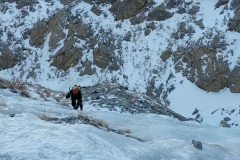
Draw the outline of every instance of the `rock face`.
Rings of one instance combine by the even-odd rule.
[[[0,70],[7,69],[13,67],[16,63],[17,62],[16,55],[12,54],[10,50],[9,51],[8,46],[4,45],[3,45],[1,46],[0,47]]]
[[[164,5],[161,5],[155,8],[154,9],[153,11],[148,14],[148,21],[152,21],[156,20],[157,21],[161,21],[171,18],[173,14],[167,11]]]
[[[48,32],[48,25],[44,22],[40,22],[38,23],[37,23],[35,27],[30,32],[30,45],[37,47],[41,47],[44,44],[45,40],[45,36]]]
[[[123,1],[118,1],[114,3],[110,9],[110,10],[115,16],[116,20],[118,20],[130,18],[136,15],[142,11],[147,5],[148,0],[125,0]]]
[[[230,32],[231,31],[233,31],[240,32],[240,1],[236,0],[233,0],[231,3],[232,10],[233,9],[235,9],[235,14],[233,18],[231,19],[230,20],[228,24]]]
[[[100,68],[105,69],[108,67],[109,70],[118,70],[119,68],[118,64],[114,61],[113,53],[112,55],[111,52],[111,48],[106,47],[108,46],[102,46],[104,47],[94,49],[93,54],[94,54],[93,63],[94,64]]]
[[[229,78],[231,74],[236,75],[238,74],[231,72],[230,71],[227,61],[222,61],[221,59],[217,59],[216,55],[216,51],[215,49],[211,49],[207,46],[202,46],[200,47],[191,49],[190,51],[183,51],[181,55],[175,61],[176,65],[175,67],[178,72],[182,71],[183,75],[184,76],[188,78],[188,80],[194,83],[200,88],[205,89],[203,90],[217,92],[226,87],[228,87],[234,84],[234,80],[229,82]],[[183,67],[184,63],[188,67],[186,68]],[[178,53],[173,53],[176,54]]]
[[[230,91],[234,93],[239,93],[240,91],[240,85],[239,81],[240,75],[240,66],[235,66],[231,73],[230,72],[229,79],[228,78],[229,82],[228,82],[230,87]]]
[[[215,6],[217,8],[218,8],[223,5],[225,5],[230,1],[228,0],[219,0]]]
[[[118,83],[118,81],[123,81],[127,84],[131,83],[135,73],[127,74],[128,67],[134,68],[136,72],[144,76],[142,78],[147,82],[143,88],[147,89],[144,94],[150,97],[158,99],[160,96],[168,105],[167,96],[175,87],[171,82],[174,78],[173,74],[169,73],[167,81],[160,82],[163,75],[167,69],[166,67],[170,61],[175,71],[180,73],[190,81],[203,90],[208,91],[217,92],[225,88],[229,88],[232,93],[240,93],[240,63],[230,67],[230,63],[228,57],[238,53],[228,48],[231,45],[235,45],[239,41],[227,42],[225,31],[214,27],[209,29],[205,26],[203,19],[199,18],[202,13],[199,4],[193,1],[167,0],[162,3],[157,3],[151,0],[99,0],[95,1],[87,0],[82,1],[91,7],[87,12],[77,4],[82,2],[66,0],[68,1],[60,1],[65,5],[62,9],[58,9],[47,18],[43,18],[37,21],[32,27],[21,30],[22,35],[18,37],[14,37],[14,31],[6,27],[0,28],[0,37],[7,37],[6,42],[1,42],[0,53],[0,70],[8,69],[20,65],[16,68],[24,68],[24,61],[26,57],[34,55],[33,59],[37,63],[32,68],[37,68],[38,63],[38,51],[42,49],[47,42],[49,47],[46,51],[51,56],[45,61],[49,62],[49,67],[52,67],[65,75],[73,66],[80,76],[103,76],[98,79],[103,79],[112,83]],[[216,10],[220,10],[218,14],[223,14],[227,11],[233,11],[234,15],[225,14],[224,19],[221,23],[228,32],[240,32],[240,0],[218,0],[215,6]],[[17,1],[17,6],[20,10],[20,19],[28,16],[35,10],[34,5],[40,5],[37,1],[32,1]],[[101,26],[99,22],[95,22],[97,18],[102,18],[107,21],[109,17],[112,18],[113,23],[108,23],[109,27]],[[9,28],[18,28],[25,25],[23,21],[19,20],[16,24],[12,24]],[[0,6],[0,11],[4,13],[11,9],[7,4]],[[186,19],[180,19],[172,25],[171,20],[176,15],[182,17]],[[33,78],[37,75],[33,69],[29,75],[24,77]],[[157,55],[158,59],[156,64],[152,64],[153,58],[152,54]],[[114,74],[115,77],[104,77],[105,73]],[[135,60],[142,56],[142,60],[138,64]],[[145,38],[154,37],[156,37],[148,41],[143,41]],[[165,39],[160,43],[154,43],[159,39]],[[25,46],[24,43],[29,43],[30,47]],[[196,34],[200,29],[201,35]],[[7,1],[2,0],[0,3],[4,3]],[[46,13],[51,12],[46,9]],[[21,71],[23,76],[25,71]],[[141,43],[149,43],[144,45]],[[30,65],[34,65],[33,61]],[[140,79],[138,83],[142,83]]]
[[[64,9],[59,12],[58,13],[53,15],[47,22],[41,22],[37,23],[33,29],[29,31],[30,33],[30,43],[32,46],[39,47],[43,46],[43,45],[45,41],[45,36],[50,33],[51,33],[49,44],[51,50],[55,49],[59,46],[59,42],[63,37],[67,37],[67,39],[65,39],[63,47],[53,56],[51,65],[57,67],[55,68],[61,69],[65,71],[71,67],[77,65],[82,56],[82,49],[74,46],[73,44],[78,40],[76,39],[85,40],[93,35],[91,28],[76,17],[69,17],[70,13],[69,14],[69,10]],[[63,29],[67,29],[68,30],[68,34],[67,35],[63,33]],[[70,23],[66,23],[67,20]]]
[[[240,9],[238,9],[240,8],[236,9],[234,17],[229,21],[229,30],[232,31],[240,32]]]
[[[175,68],[177,72],[182,72],[183,76],[187,77],[188,80],[196,84],[198,87],[204,89],[202,90],[217,92],[224,88],[230,88],[231,92],[239,93],[239,84],[237,79],[239,79],[238,66],[235,66],[233,70],[230,70],[228,61],[224,60],[222,56],[217,56],[218,50],[225,50],[227,45],[223,34],[219,33],[218,35],[212,36],[212,41],[207,45],[200,44],[199,42],[193,45],[189,46],[189,48],[180,48],[175,52],[173,54],[173,59],[175,63]],[[239,18],[239,13],[237,8],[233,17],[230,21],[228,25],[230,30],[239,32],[238,28]],[[179,34],[174,35],[176,39],[183,38],[184,34],[188,33],[183,23],[181,28],[179,28],[180,32],[180,37]],[[215,7],[219,7],[228,3],[230,1],[219,0]],[[240,5],[233,1],[232,3],[233,9]],[[162,60],[166,62],[166,56],[161,56]],[[207,36],[211,36],[211,34],[207,34]]]
[[[72,44],[71,40],[70,40],[65,43],[65,44],[56,54],[53,59],[52,65],[59,69],[61,69],[66,70],[72,66],[74,66],[78,63],[82,56],[81,51],[80,49],[76,48],[73,47]]]
[[[169,50],[162,52],[162,53],[160,57],[163,61],[165,61],[172,55],[172,51],[170,50]]]
[[[231,5],[232,9],[237,9],[235,8],[239,7],[240,3],[240,1],[236,0],[232,0]]]
[[[21,8],[27,6],[31,6],[38,3],[38,1],[36,0],[26,0],[22,1],[8,0],[0,0],[0,4],[1,3],[7,2],[12,3],[16,2],[17,6],[17,8]]]

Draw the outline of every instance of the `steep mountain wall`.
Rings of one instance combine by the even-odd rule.
[[[54,82],[55,88],[65,87],[73,83],[79,83],[83,85],[91,85],[102,82],[116,83],[127,87],[132,90],[143,93],[169,106],[167,95],[175,88],[175,84],[187,79],[203,90],[217,92],[227,87],[233,92],[240,93],[240,64],[239,60],[240,54],[240,2],[236,0],[217,0],[207,1],[198,0],[194,1],[190,0],[127,0],[67,1],[47,0],[36,1],[32,0],[23,2],[0,1],[0,45],[0,75],[10,79],[19,79],[36,83],[43,83]]]

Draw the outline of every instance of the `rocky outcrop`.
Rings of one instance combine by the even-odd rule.
[[[114,3],[110,9],[110,10],[115,16],[116,20],[118,20],[127,19],[132,17],[142,12],[145,7],[147,6],[148,2],[147,0],[125,0],[123,1],[118,1]]]
[[[48,32],[49,28],[48,30],[48,25],[44,22],[39,22],[39,24],[38,22],[32,30],[30,30],[30,45],[37,47],[41,47],[44,44],[45,40],[45,36]]]
[[[60,45],[59,42],[65,38],[64,45],[53,57],[53,61],[50,65],[54,66],[59,69],[66,70],[78,64],[82,56],[82,49],[74,45],[76,41],[81,40],[85,40],[93,35],[93,33],[90,27],[82,22],[82,21],[77,18],[79,17],[70,16],[69,10],[65,9],[64,9],[55,14],[47,21],[42,21],[36,24],[34,28],[27,32],[26,32],[25,36],[28,36],[29,33],[31,46],[40,47],[45,43],[47,33],[48,34],[52,34],[50,35],[49,46],[51,50],[57,49],[56,48]],[[63,32],[63,28],[68,30],[67,35]]]
[[[91,10],[95,15],[99,16],[103,13],[102,12],[95,4],[91,9]]]
[[[51,65],[54,66],[59,69],[66,70],[72,66],[74,66],[78,63],[82,56],[82,52],[81,49],[77,48],[72,45],[73,43],[73,39],[68,39],[70,40],[66,40],[64,45],[56,54],[53,59],[53,61]]]
[[[96,73],[96,68],[94,68],[91,61],[87,60],[88,61],[84,61],[82,64],[82,65],[81,69],[80,67],[76,68],[78,69],[76,70],[81,73],[78,75],[82,76],[87,75],[92,75]]]
[[[59,41],[60,41],[66,37],[66,34],[62,31],[68,27],[66,22],[67,22],[68,18],[70,21],[69,14],[69,10],[65,9],[64,9],[60,11],[52,16],[51,16],[49,20],[45,22],[47,24],[48,28],[48,32],[44,34],[51,34],[50,37],[49,44],[50,50],[52,50],[56,49],[59,45]],[[69,30],[68,33],[70,32]],[[70,22],[71,24],[71,21]]]
[[[3,44],[0,47],[0,70],[7,69],[13,67],[17,62],[17,56],[11,52],[7,45]]]
[[[185,1],[179,0],[167,0],[166,2],[166,6],[168,9],[177,8],[177,7],[182,5],[184,2]]]
[[[100,48],[95,48],[93,52],[93,64],[94,64],[100,68],[105,69],[108,67],[109,70],[115,70],[115,71],[119,69],[118,58],[113,55],[115,54],[111,53],[112,49],[107,46],[103,46]]]
[[[69,23],[68,28],[69,30],[68,37],[75,36],[77,36],[75,37],[82,40],[86,40],[86,39],[91,37],[93,36],[93,32],[90,27],[86,24],[85,24],[80,20],[76,17]]]
[[[122,112],[126,112],[134,114],[144,113],[148,113],[161,114],[174,117],[182,121],[188,121],[188,119],[173,111],[163,105],[159,103],[157,103],[152,99],[146,96],[139,94],[133,93],[126,88],[126,87],[118,85],[102,84],[98,84],[94,86],[84,87],[83,87],[82,91],[84,96],[84,98],[83,96],[84,101],[91,101],[92,104],[98,106],[102,107],[107,108],[111,111],[120,108]]]
[[[238,0],[232,0],[231,3],[231,9],[236,9],[239,5],[240,7],[240,1]]]
[[[110,4],[108,3],[112,4],[118,0],[94,0],[96,1],[88,0],[83,0],[86,2],[90,4],[94,3],[99,4],[105,4],[103,3]]]
[[[233,31],[240,32],[240,1],[238,0],[232,0],[231,5],[231,9],[234,9],[235,11],[234,17],[233,18],[229,20],[228,24],[230,32],[231,31]]]
[[[178,28],[178,29],[174,34],[173,32],[172,37],[174,37],[176,39],[183,39],[185,35],[189,36],[194,33],[195,33],[195,31],[193,27],[187,25],[186,22],[180,22]]]
[[[235,14],[233,18],[230,20],[228,24],[230,32],[231,31],[235,31],[240,33],[240,8],[239,8],[235,10]]]
[[[101,47],[103,48],[98,48],[94,49],[93,54],[94,54],[94,58],[93,63],[94,64],[100,68],[106,69],[108,65],[110,58],[110,53],[109,55],[108,50],[106,46]]]
[[[53,14],[53,16],[51,16],[49,20],[43,20],[35,24],[35,26],[30,30],[25,33],[25,36],[28,36],[29,33],[30,35],[29,34],[30,40],[30,45],[37,47],[39,47],[43,46],[44,43],[46,39],[45,39],[47,34],[51,34],[49,43],[50,49],[54,49],[59,46],[59,41],[63,39],[66,35],[63,33],[63,29],[67,27],[67,23],[66,22],[69,16],[69,11],[65,10],[60,11],[56,14]]]
[[[234,93],[240,93],[240,81],[239,83],[240,75],[240,66],[235,66],[233,70],[232,71],[229,76],[228,81],[230,87],[230,91]]]
[[[148,3],[144,6],[146,9],[142,11],[142,13],[136,16],[134,15],[135,14],[131,15],[131,19],[130,20],[132,25],[140,24],[141,23],[145,20],[150,21],[163,21],[172,17],[173,15],[173,13],[171,13],[168,11],[167,11],[166,7],[162,4],[156,7],[148,13],[147,12],[147,16],[145,15],[148,10],[147,6],[151,5],[151,3]],[[149,25],[145,30],[146,35],[148,35],[150,31],[151,33],[152,25],[149,29]]]
[[[177,13],[182,14],[187,13],[191,15],[195,15],[199,10],[199,6],[195,5],[191,6],[193,3],[193,1],[189,1],[185,2],[187,1],[177,0],[168,0],[164,1],[166,2],[166,8],[169,9],[177,9]],[[192,7],[189,7],[190,6]]]
[[[200,46],[202,47],[195,48],[189,51],[182,52],[180,55],[175,53],[173,54],[182,57],[180,61],[179,62],[179,58],[175,58],[175,64],[176,62],[175,68],[178,72],[182,70],[183,76],[187,77],[189,81],[195,83],[198,87],[204,89],[202,90],[217,92],[226,87],[230,87],[228,76],[229,78],[230,70],[227,61],[223,61],[222,59],[217,59],[216,55],[216,51],[215,49],[211,49],[207,46]],[[186,64],[186,67],[183,67],[184,63]]]
[[[174,15],[173,14],[167,11],[164,5],[161,5],[157,7],[152,11],[148,14],[148,19],[146,20],[151,21],[157,20],[155,21],[162,21],[170,18]]]
[[[17,5],[18,10],[19,9],[25,7],[26,6],[30,6],[31,9],[35,3],[36,4],[40,3],[36,0],[23,0],[19,1],[11,0],[0,0],[0,3],[8,2],[9,3],[14,3],[14,1]]]
[[[219,0],[215,6],[217,8],[218,8],[223,5],[225,5],[231,0]]]
[[[163,52],[162,53],[160,57],[164,62],[172,55],[172,51],[171,50],[167,50]]]

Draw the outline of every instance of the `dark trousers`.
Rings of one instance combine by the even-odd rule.
[[[79,101],[76,99],[72,98],[72,105],[74,109],[77,109],[80,105]],[[76,102],[77,102],[77,103],[76,104]],[[81,107],[81,109],[82,109],[82,108]]]

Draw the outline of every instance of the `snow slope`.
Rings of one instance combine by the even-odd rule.
[[[240,128],[225,128],[202,124],[195,122],[181,122],[175,119],[165,116],[150,114],[131,115],[126,113],[121,113],[91,106],[89,102],[84,102],[84,111],[78,111],[74,110],[70,107],[60,105],[53,100],[46,101],[36,94],[32,93],[36,100],[22,97],[17,93],[13,93],[7,89],[3,90],[1,88],[0,95],[0,159],[11,159],[15,160],[19,159],[30,160],[34,159],[38,160],[42,159],[57,160],[113,160],[161,160],[197,160],[201,159],[216,160],[224,159],[227,160],[240,160],[240,139],[239,134]],[[124,130],[130,130],[130,136],[125,136],[99,129],[90,125],[79,123],[72,124],[66,123],[54,123],[42,120],[38,116],[45,115],[53,117],[73,117],[80,114],[99,119],[105,122],[112,128]],[[199,150],[195,148],[191,145],[192,140],[201,141],[203,149]],[[143,140],[144,142],[139,141],[131,137],[136,137]],[[10,117],[9,114],[15,114],[15,116]]]

